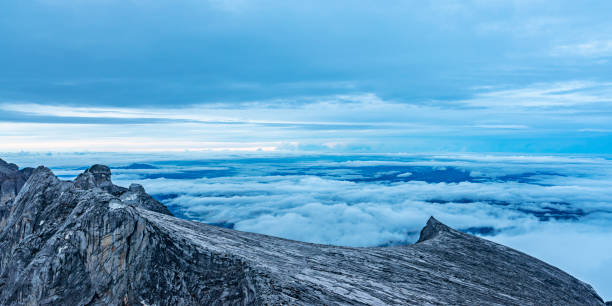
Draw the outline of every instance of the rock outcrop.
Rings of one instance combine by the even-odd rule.
[[[12,201],[15,197],[34,169],[32,168],[25,168],[20,170],[16,164],[10,163],[6,163],[4,160],[0,159],[0,205],[6,204]]]
[[[87,189],[98,188],[109,193],[114,196],[118,197],[123,201],[130,204],[168,215],[172,215],[168,208],[154,199],[149,195],[147,194],[142,186],[138,184],[132,184],[127,188],[121,187],[113,184],[111,180],[111,172],[110,168],[104,165],[96,164],[87,169],[75,179],[74,186],[81,189]]]
[[[59,180],[48,168],[40,167],[34,171],[13,201],[7,220],[0,233],[0,305],[278,305],[388,304],[405,305],[605,305],[590,286],[554,267],[518,251],[450,228],[431,217],[423,230],[418,243],[408,246],[376,248],[354,248],[312,244],[222,228],[176,218],[160,209],[138,184],[125,188],[112,185],[108,168],[96,165],[86,171],[73,182]]]
[[[4,226],[5,219],[12,205],[14,199],[33,171],[33,168],[25,168],[20,170],[16,164],[8,163],[1,159],[0,160],[0,229]]]

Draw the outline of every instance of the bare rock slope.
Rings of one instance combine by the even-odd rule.
[[[548,264],[510,248],[454,230],[431,218],[423,230],[418,243],[409,246],[377,248],[353,248],[311,244],[217,227],[174,218],[164,206],[146,194],[141,186],[119,187],[112,184],[107,166],[94,165],[73,181],[60,181],[48,168],[38,167],[30,176],[10,205],[0,235],[0,305],[169,305],[354,304],[441,305],[605,305],[590,286]]]

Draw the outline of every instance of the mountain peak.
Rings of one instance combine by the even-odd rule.
[[[353,248],[307,243],[228,229],[176,218],[162,210],[167,208],[150,197],[140,185],[131,185],[129,189],[111,184],[109,167],[94,164],[74,181],[61,181],[46,167],[37,168],[12,203],[0,211],[0,298],[1,305],[57,304],[68,305],[116,305],[155,304],[159,305],[262,304],[446,304],[504,304],[602,305],[603,301],[591,287],[560,270],[525,254],[472,235],[460,233],[431,217],[422,231],[420,241],[435,239],[435,243],[422,243],[399,247]],[[91,185],[88,191],[76,184]]]
[[[129,187],[129,191],[139,193],[145,193],[145,190],[143,186],[139,184],[132,183]]]
[[[95,164],[86,170],[84,171],[89,172],[96,174],[107,175],[110,177],[111,173],[111,171],[109,167],[105,165],[98,164]]]
[[[172,213],[162,204],[146,193],[144,187],[138,184],[132,184],[127,188],[115,185],[111,182],[111,171],[109,167],[100,164],[93,165],[78,176],[74,181],[74,186],[78,188],[87,190],[97,188],[101,189],[110,194],[119,198],[126,203],[168,215],[172,215]]]
[[[452,231],[452,229],[439,221],[432,216],[428,220],[426,225],[421,231],[420,236],[417,242],[422,242],[433,238],[437,236],[443,232],[448,232]]]
[[[3,205],[10,203],[16,196],[19,191],[33,172],[33,168],[25,168],[19,171],[19,167],[16,164],[10,163],[0,159],[0,218],[1,220],[8,208]]]
[[[14,172],[18,171],[18,167],[16,164],[12,163],[8,163],[5,161],[1,159],[0,160],[0,173],[5,173]]]
[[[111,171],[109,167],[104,165],[97,164],[93,165],[78,176],[75,180],[75,186],[82,189],[89,189],[97,187],[109,192],[113,193],[113,186],[111,179]]]

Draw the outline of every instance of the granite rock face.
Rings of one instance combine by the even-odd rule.
[[[16,164],[8,163],[1,159],[0,160],[0,205],[2,205],[12,201],[15,197],[25,182],[31,174],[34,169],[32,168],[25,168],[20,170]]]
[[[354,248],[312,244],[227,229],[179,219],[161,210],[138,184],[125,188],[112,185],[108,168],[95,165],[72,182],[59,180],[48,168],[39,167],[32,174],[16,196],[0,235],[0,305],[279,305],[390,304],[403,305],[605,305],[590,286],[554,267],[520,252],[492,242],[454,230],[431,218],[423,230],[418,243],[408,246],[376,248]]]
[[[0,160],[0,229],[4,226],[5,217],[8,215],[14,199],[33,171],[33,168],[25,168],[20,170],[16,164],[8,163],[1,159]]]
[[[96,164],[87,169],[75,179],[74,186],[81,189],[87,189],[98,188],[114,196],[118,197],[123,201],[130,204],[165,214],[172,215],[168,208],[157,201],[147,194],[142,186],[137,184],[132,184],[127,188],[121,187],[113,184],[111,180],[111,172],[110,168],[104,165]]]

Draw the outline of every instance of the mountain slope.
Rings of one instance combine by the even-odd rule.
[[[298,304],[367,304],[540,305],[604,305],[591,287],[558,269],[525,254],[480,238],[456,231],[431,218],[423,230],[418,243],[410,246],[377,248],[353,248],[311,244],[217,227],[175,218],[158,202],[148,196],[140,186],[132,186],[128,189],[112,185],[108,167],[94,164],[74,181],[60,181],[48,168],[38,167],[31,175],[12,202],[0,234],[0,305],[44,304],[73,305],[147,305]]]

